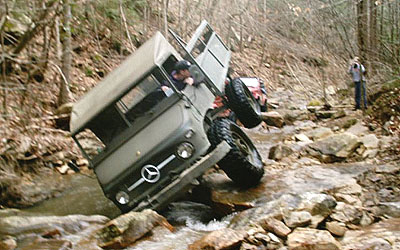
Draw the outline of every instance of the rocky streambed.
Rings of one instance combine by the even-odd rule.
[[[249,189],[241,189],[234,185],[217,166],[205,174],[199,186],[171,205],[168,210],[158,213],[154,211],[133,212],[122,215],[102,196],[96,183],[86,177],[78,178],[77,186],[67,193],[28,210],[0,209],[0,249],[143,249],[148,250],[163,249],[238,249],[242,250],[289,249],[400,249],[400,160],[388,152],[397,145],[398,135],[391,134],[384,130],[362,122],[362,112],[333,107],[329,112],[318,108],[279,109],[264,114],[264,123],[256,128],[245,131],[252,137],[264,160],[266,173],[259,186]]]

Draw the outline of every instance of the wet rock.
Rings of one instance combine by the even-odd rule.
[[[360,220],[362,216],[362,212],[360,209],[342,202],[338,202],[333,212],[330,216],[332,219],[341,222],[346,223],[359,224]]]
[[[293,153],[293,151],[290,147],[283,144],[279,144],[270,148],[269,154],[268,158],[271,159],[279,161]]]
[[[217,230],[204,236],[200,239],[189,245],[188,250],[196,250],[211,249],[215,250],[232,249],[239,248],[243,240],[247,237],[247,233],[244,231],[238,231],[228,228]]]
[[[400,249],[400,218],[392,218],[394,219],[389,219],[358,230],[350,230],[346,232],[344,237],[341,242],[344,250],[357,249],[376,249],[383,250]]]
[[[290,250],[302,250],[317,249],[332,250],[336,250],[341,249],[340,243],[334,239],[332,235],[327,231],[314,229],[304,228],[296,228],[288,237],[287,244]]]
[[[317,128],[312,130],[305,133],[305,135],[309,138],[314,141],[322,139],[330,136],[334,134],[333,133],[331,129],[324,127],[319,127]]]
[[[151,231],[154,227],[159,226],[164,226],[173,232],[173,227],[169,224],[165,218],[152,210],[147,209],[141,212],[130,212],[122,215],[110,221],[102,228],[95,232],[95,237],[99,242],[99,246],[103,248],[110,249],[119,249],[124,248],[130,245]]]
[[[399,216],[400,218],[400,202],[381,202],[379,205],[380,208],[382,213],[389,216],[398,218]]]
[[[288,216],[284,216],[284,221],[285,223],[288,227],[293,228],[309,225],[311,223],[312,217],[310,213],[306,211],[296,211],[289,213],[289,215]]]
[[[12,216],[0,218],[0,234],[17,235],[32,233],[38,233],[40,234],[55,230],[63,231],[73,233],[80,231],[87,227],[91,224],[102,224],[106,223],[109,219],[107,217],[98,215],[89,216],[79,215],[71,215],[67,216],[39,216],[35,217],[25,216]]]
[[[326,222],[326,229],[331,233],[334,235],[341,237],[344,236],[344,235],[347,230],[345,223],[343,223],[336,221]]]
[[[286,226],[283,222],[272,217],[270,218],[266,218],[266,219],[259,222],[259,223],[262,227],[262,228],[279,236],[279,237],[286,238],[287,236],[291,231],[291,229]]]
[[[266,112],[261,114],[261,117],[264,122],[268,125],[273,126],[280,128],[282,128],[284,124],[284,118],[278,112],[272,111],[270,112]]]
[[[21,248],[18,249],[23,250],[33,250],[37,249],[66,250],[71,249],[72,245],[72,243],[71,242],[67,240],[55,239],[39,239]]]
[[[255,203],[255,200],[264,195],[263,190],[261,186],[256,187],[247,189],[241,189],[236,185],[223,173],[212,173],[204,177],[202,185],[206,190],[200,192],[202,197],[209,197],[205,199],[207,203],[211,203],[214,213],[220,216],[224,216],[230,214],[234,212],[240,211],[254,207]],[[197,189],[195,192],[199,192]]]
[[[16,248],[17,247],[17,243],[15,238],[11,236],[3,236],[5,237],[0,237],[0,249],[3,250],[12,250]]]
[[[177,202],[171,203],[168,207],[168,211],[165,215],[166,219],[171,223],[186,224],[187,220],[194,217],[202,223],[206,223],[210,221],[215,218],[215,216],[212,207],[199,203],[192,202],[188,201],[183,202]]]
[[[272,233],[270,231],[267,235],[270,239],[270,240],[267,245],[267,249],[280,249],[283,245],[282,240],[280,239]]]
[[[262,250],[267,249],[264,245],[262,248],[256,245],[250,244],[246,242],[244,242],[240,247],[240,249],[238,250]]]
[[[274,218],[280,220],[283,218],[282,211],[293,211],[297,207],[300,202],[300,200],[298,196],[290,194],[286,194],[281,196],[277,199],[264,203],[259,206],[254,208],[248,209],[237,214],[231,221],[228,227],[234,229],[247,229],[251,225],[257,224],[262,225],[265,220],[269,218]]]
[[[308,145],[307,151],[313,156],[318,158],[325,163],[329,163],[343,160],[349,157],[357,148],[361,144],[357,137],[351,134],[347,133],[343,133],[341,134],[336,134]]]
[[[266,245],[270,240],[270,239],[267,235],[267,233],[261,226],[255,225],[254,226],[250,228],[247,232],[246,242],[250,243],[250,244],[258,246],[261,245]]]
[[[300,195],[300,196],[302,200],[298,210],[303,210],[307,211],[312,215],[320,215],[324,217],[325,217],[331,214],[333,209],[336,207],[337,203],[335,199],[331,196],[326,194],[309,192],[305,193]]]

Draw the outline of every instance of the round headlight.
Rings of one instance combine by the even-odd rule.
[[[183,142],[177,147],[177,151],[176,151],[178,156],[184,159],[188,159],[189,158],[193,155],[194,151],[194,149],[193,145],[187,142]]]
[[[127,204],[129,201],[129,196],[126,192],[122,191],[120,191],[116,194],[116,198],[117,202],[118,202],[123,205]]]

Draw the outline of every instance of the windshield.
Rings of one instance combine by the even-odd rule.
[[[166,80],[160,69],[157,68],[135,85],[124,95],[109,106],[87,124],[86,128],[76,135],[75,138],[84,153],[91,159],[98,154],[105,150],[109,147],[123,142],[125,138],[145,125],[149,121],[161,113],[169,106],[169,102],[175,99],[177,94],[171,89],[163,91],[160,84]]]

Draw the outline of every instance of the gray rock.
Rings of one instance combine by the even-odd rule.
[[[289,249],[296,250],[322,249],[325,250],[337,250],[341,249],[340,243],[334,239],[334,238],[328,231],[322,230],[313,229],[305,228],[296,228],[288,237],[287,244]]]
[[[285,238],[291,231],[283,222],[274,218],[268,218],[260,222],[262,228],[279,236]]]
[[[335,221],[331,221],[326,223],[326,229],[333,234],[340,237],[344,236],[344,235],[347,230],[346,225],[343,223]]]
[[[270,112],[266,112],[261,114],[261,117],[264,122],[268,125],[273,126],[280,128],[282,128],[284,124],[284,118],[278,112],[272,111]]]
[[[98,215],[89,216],[79,215],[71,215],[67,216],[39,216],[35,217],[25,216],[12,216],[0,218],[0,234],[17,235],[32,233],[42,233],[54,230],[65,231],[72,233],[82,230],[82,228],[88,227],[91,224],[102,224],[106,223],[109,219],[107,217]]]
[[[316,111],[316,113],[315,113],[317,117],[317,118],[321,119],[325,119],[332,118],[336,113],[336,111],[330,111],[318,110],[320,111]]]
[[[350,230],[345,233],[345,235],[341,241],[344,250],[357,249],[376,249],[383,250],[400,249],[400,218],[393,218],[371,225],[367,227],[356,230]]]
[[[292,154],[293,152],[293,150],[289,147],[283,144],[279,144],[270,148],[269,154],[268,158],[271,159],[278,161]]]
[[[378,204],[381,210],[381,212],[392,217],[400,218],[400,202],[382,202]]]
[[[357,148],[361,144],[357,137],[351,134],[347,133],[343,133],[341,134],[336,134],[308,145],[307,151],[313,156],[318,158],[322,161],[327,163],[344,160],[350,156]]]
[[[0,237],[0,249],[3,250],[12,250],[16,248],[17,246],[17,242],[15,238],[10,236]]]
[[[330,128],[323,127],[319,127],[317,128],[312,130],[305,133],[306,136],[311,139],[315,141],[318,140],[328,137],[334,134]]]
[[[150,232],[157,226],[164,226],[172,232],[173,228],[164,217],[160,215],[156,212],[149,209],[145,209],[145,210],[138,212],[131,211],[131,212],[124,214],[110,221],[101,228],[94,233],[95,236],[98,241],[98,245],[103,248],[113,249],[117,249],[124,248],[130,245]]]
[[[336,206],[336,201],[332,196],[325,194],[309,192],[305,193],[300,195],[300,196],[302,200],[298,209],[299,210],[303,210],[307,211],[312,215],[320,215],[324,217],[328,216]]]
[[[380,173],[393,174],[399,171],[400,171],[400,164],[398,165],[380,165],[376,166],[375,171],[376,173]]]
[[[312,139],[311,141],[305,134],[301,133],[302,134],[296,134],[294,137],[296,141],[304,142],[308,143],[312,143]]]
[[[351,205],[346,204],[342,202],[338,202],[333,212],[330,216],[332,219],[341,222],[346,223],[359,224],[360,220],[362,216],[362,211],[359,209]]]
[[[284,221],[287,226],[291,228],[295,228],[297,227],[309,225],[311,223],[312,217],[310,213],[306,211],[293,211],[295,212],[290,212],[289,215],[285,216],[284,217]]]
[[[205,235],[200,239],[189,245],[188,250],[209,249],[221,250],[226,249],[231,249],[238,248],[243,240],[247,237],[247,233],[243,231],[238,231],[228,228],[217,230]]]
[[[379,144],[379,139],[373,134],[367,134],[369,135],[362,136],[360,140],[367,149],[374,149],[378,148]]]
[[[336,112],[332,117],[334,119],[338,119],[346,116],[347,115],[345,111],[345,110],[342,109],[337,111]]]
[[[367,127],[363,125],[359,122],[349,128],[346,132],[350,133],[354,135],[359,136],[367,134],[369,131],[368,127]]]

